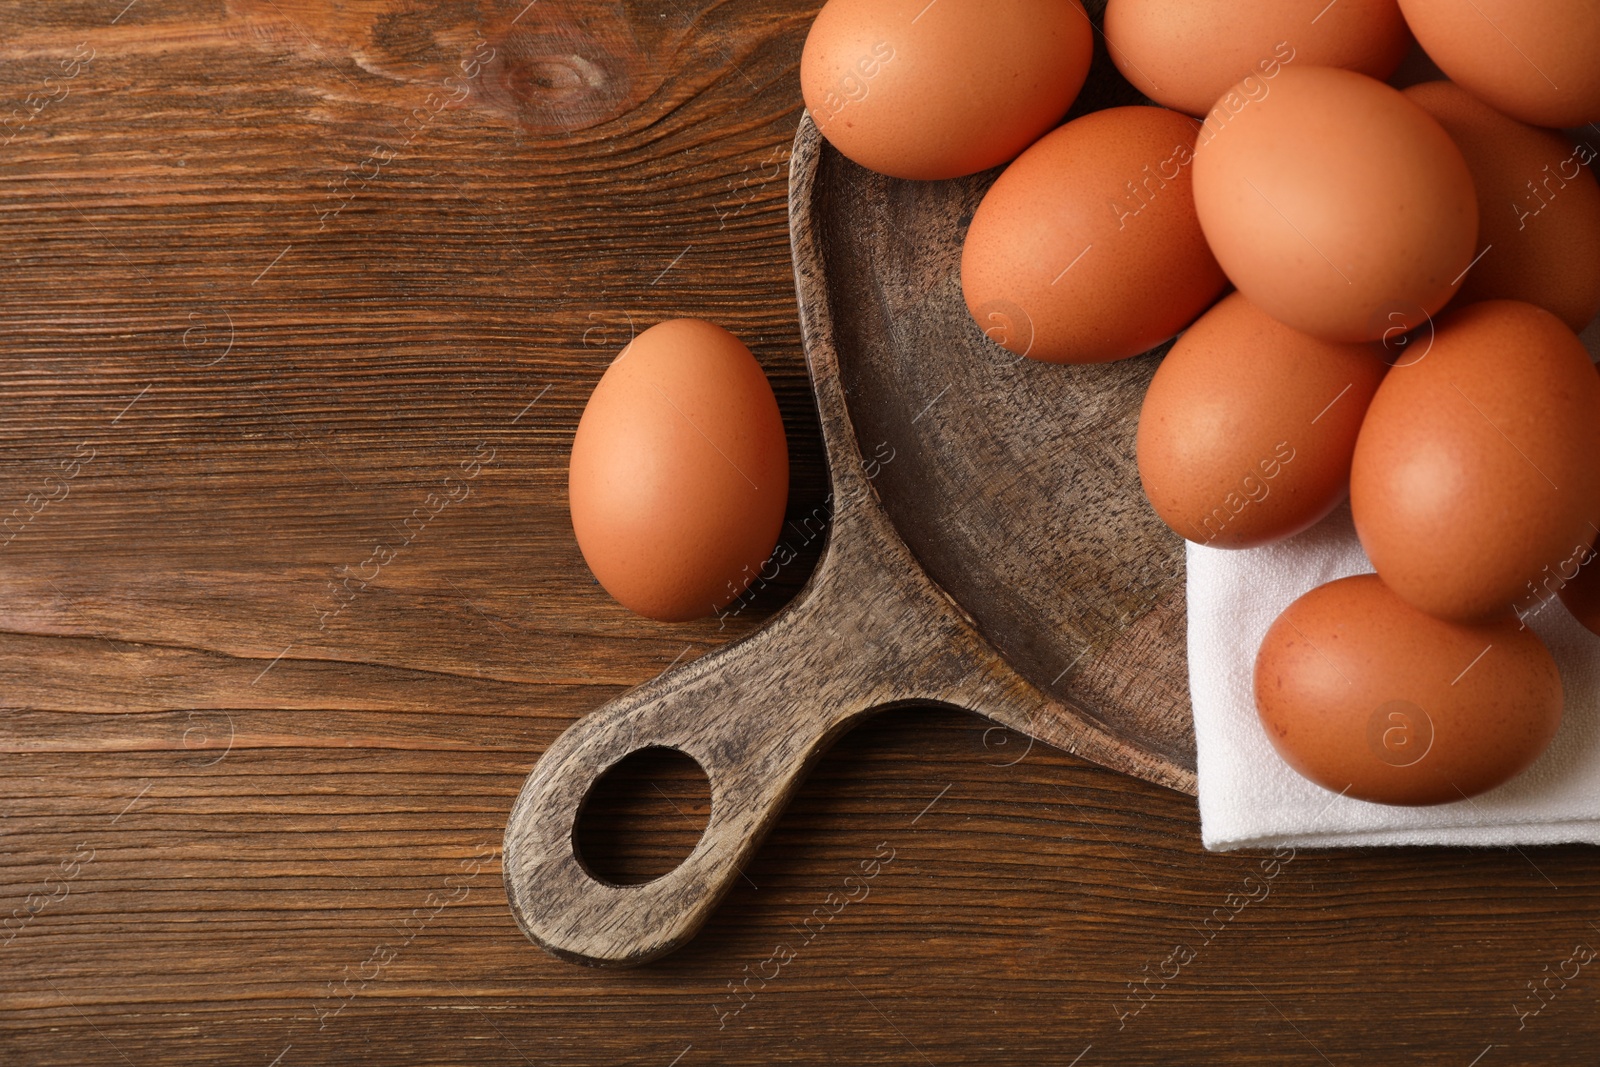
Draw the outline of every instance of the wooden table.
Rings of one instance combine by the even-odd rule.
[[[888,713],[827,756],[708,928],[686,949],[644,970],[605,973],[556,962],[523,939],[506,909],[497,853],[508,807],[537,755],[574,719],[632,685],[757,627],[801,584],[818,546],[746,610],[720,624],[658,625],[627,615],[591,581],[571,536],[564,496],[566,453],[587,392],[633,331],[675,314],[715,319],[748,341],[771,375],[791,434],[797,522],[822,507],[824,474],[796,326],[784,207],[786,153],[800,110],[796,64],[815,2],[163,0],[8,0],[0,10],[0,220],[3,488],[0,565],[0,1064],[125,1065],[911,1063],[1539,1064],[1596,1062],[1600,860],[1587,848],[1205,854],[1193,800],[1092,767],[953,712]],[[585,832],[596,863],[633,878],[668,868],[693,845],[707,807],[693,774],[658,760],[620,781]]]

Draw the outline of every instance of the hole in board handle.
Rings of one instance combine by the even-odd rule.
[[[631,753],[605,771],[591,786],[581,805],[573,830],[574,852],[583,868],[597,880],[616,887],[646,884],[675,870],[694,850],[710,821],[710,782],[704,770],[694,759],[677,749],[655,746]]]

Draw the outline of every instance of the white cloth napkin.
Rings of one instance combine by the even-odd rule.
[[[1562,726],[1547,752],[1523,774],[1495,790],[1467,800],[1422,809],[1380,805],[1338,796],[1304,779],[1286,765],[1269,743],[1253,706],[1252,675],[1257,648],[1270,624],[1295,598],[1326,582],[1373,570],[1356,537],[1347,507],[1342,507],[1323,523],[1288,541],[1251,550],[1227,550],[1187,545],[1188,653],[1197,753],[1198,789],[1204,847],[1213,850],[1289,845],[1303,847],[1397,845],[1499,846],[1575,842],[1600,843],[1600,638],[1581,627],[1558,601],[1545,607],[1528,621],[1556,657],[1566,694]],[[1583,335],[1592,354],[1600,354],[1599,322]]]

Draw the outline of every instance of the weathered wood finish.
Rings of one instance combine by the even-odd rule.
[[[983,310],[983,321],[975,324],[962,296],[958,266],[967,225],[998,170],[947,183],[901,181],[866,171],[824,145],[818,161],[814,205],[794,219],[816,229],[827,285],[812,299],[801,284],[802,315],[825,298],[833,319],[839,368],[852,424],[888,515],[930,578],[959,604],[990,643],[1036,687],[1166,765],[1154,780],[1193,791],[1194,743],[1188,696],[1183,542],[1160,521],[1144,498],[1134,457],[1137,422],[1146,387],[1168,345],[1139,358],[1095,366],[1052,365],[1016,356],[984,337],[1008,333],[1025,347],[1032,330],[1020,308],[1002,303]],[[1108,61],[1095,65],[1070,117],[1103,107],[1144,102]]]
[[[950,266],[961,250],[957,226],[982,194],[983,181],[922,185],[871,177],[829,148],[806,115],[789,158],[789,219],[806,352],[832,478],[833,526],[811,582],[763,631],[656,679],[583,719],[542,755],[512,811],[505,838],[505,889],[524,932],[559,957],[600,965],[646,963],[684,944],[729,889],[814,759],[860,715],[897,705],[942,701],[1109,767],[1193,793],[1193,743],[1187,720],[1181,610],[1153,615],[1165,625],[1133,642],[1118,639],[1182,583],[1172,538],[1138,498],[1129,427],[1151,373],[1150,360],[1093,368],[1031,367],[998,374],[995,350],[971,323]],[[704,837],[679,868],[644,885],[611,886],[591,876],[575,848],[574,825],[591,784],[628,754],[649,747],[675,748],[695,758],[711,780],[711,820]],[[959,606],[928,578],[877,502],[876,481],[883,481],[906,527],[953,578],[981,574]],[[917,393],[904,379],[941,382],[956,396],[922,428],[955,427],[941,437],[918,436]],[[1158,678],[1158,685],[1113,684],[1089,714],[1070,700],[1077,678]],[[1055,678],[1037,687],[1019,676],[983,633],[997,633],[1036,670],[1059,659]],[[871,410],[891,450],[863,453],[851,413]],[[1103,606],[1140,599],[1113,633]],[[904,284],[907,273],[927,279],[922,289]],[[854,402],[845,401],[848,379],[858,383]]]
[[[577,968],[531,946],[507,908],[496,849],[527,773],[567,727],[645,680],[760,629],[808,577],[818,543],[797,532],[827,495],[814,395],[803,360],[782,172],[801,112],[795,67],[816,0],[545,0],[504,4],[423,0],[0,0],[0,118],[86,40],[98,58],[0,153],[0,515],[21,504],[86,440],[97,455],[0,555],[0,1038],[4,1067],[349,1067],[812,1065],[1078,1067],[1589,1064],[1600,1035],[1600,967],[1560,985],[1575,943],[1600,947],[1600,848],[1303,850],[1263,887],[1260,853],[1204,853],[1193,799],[946,708],[897,709],[864,721],[819,758],[721,904],[690,944],[644,968]],[[630,331],[674,314],[713,318],[748,342],[773,381],[793,445],[792,564],[730,619],[667,626],[630,616],[593,583],[572,540],[564,492],[566,456],[585,398]],[[474,49],[477,32],[544,72],[442,112],[322,231],[327,186],[381,145],[401,146],[403,122]],[[384,540],[482,440],[497,458],[335,621],[317,629],[330,584]],[[631,837],[636,875],[668,869],[699,842],[708,807],[684,778],[636,778],[659,812]],[[1178,944],[1200,952],[1171,982],[1158,973]]]

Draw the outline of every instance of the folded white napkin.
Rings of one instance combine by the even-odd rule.
[[[1227,550],[1187,545],[1188,653],[1197,753],[1198,787],[1203,844],[1212,851],[1287,844],[1300,847],[1424,844],[1495,846],[1573,842],[1600,843],[1600,638],[1580,626],[1559,602],[1549,604],[1528,621],[1556,657],[1566,694],[1562,726],[1547,752],[1523,774],[1495,790],[1467,800],[1425,808],[1385,806],[1338,796],[1304,779],[1286,765],[1269,743],[1254,708],[1252,681],[1254,658],[1267,628],[1294,599],[1325,582],[1373,570],[1358,541],[1346,506],[1321,524],[1288,541],[1251,550]],[[1599,323],[1583,335],[1592,354],[1600,354]]]

